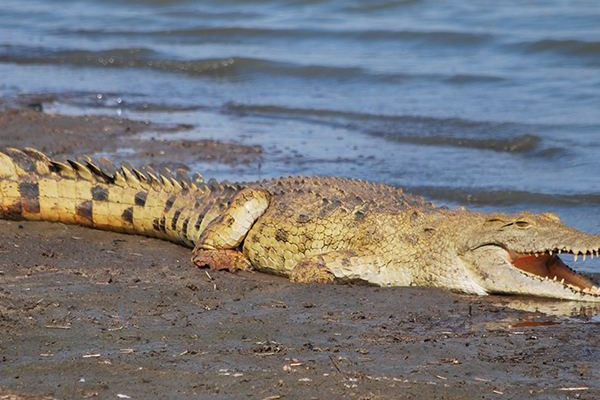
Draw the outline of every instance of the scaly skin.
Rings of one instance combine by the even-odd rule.
[[[513,293],[586,301],[600,302],[600,290],[587,278],[571,270],[556,255],[561,252],[594,256],[600,253],[600,236],[579,232],[565,225],[554,214],[483,214],[435,207],[421,198],[404,194],[401,189],[392,186],[332,177],[289,177],[242,185],[177,179],[148,170],[144,172],[123,167],[112,174],[89,160],[57,162],[32,149],[6,149],[0,156],[0,217],[80,224],[96,228],[163,238],[194,248],[192,260],[197,266],[231,270],[249,268],[290,277],[293,281],[304,282],[364,281],[381,286],[433,286],[472,294]]]

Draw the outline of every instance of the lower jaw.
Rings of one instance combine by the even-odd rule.
[[[592,281],[570,269],[557,255],[539,255],[541,256],[515,254],[512,258],[512,264],[517,268],[528,273],[552,280],[555,280],[579,288],[584,293],[595,288]]]

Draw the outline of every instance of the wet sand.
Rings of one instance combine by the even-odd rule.
[[[158,240],[57,224],[0,220],[0,399],[103,398],[333,399],[337,398],[366,399],[600,399],[600,344],[597,308],[579,304],[500,296],[479,297],[459,295],[440,290],[413,288],[384,289],[352,285],[300,285],[259,273],[208,272],[190,267],[188,249]],[[187,126],[164,126],[110,117],[73,117],[47,114],[30,107],[0,111],[0,146],[33,146],[57,155],[110,154],[134,140],[136,152],[127,159],[133,164],[168,163],[171,146],[180,146],[177,162],[183,164],[194,159],[245,163],[249,154],[260,159],[261,149],[247,149],[236,143],[146,142],[135,137],[146,130],[176,131]],[[572,318],[556,315],[567,312],[577,313]]]

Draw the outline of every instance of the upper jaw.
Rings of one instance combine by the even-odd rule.
[[[573,255],[575,263],[578,259],[578,257],[582,257],[584,262],[588,256],[592,259],[595,257],[600,257],[600,248],[574,248],[566,246],[558,247],[559,246],[532,251],[524,250],[517,251],[513,250],[509,250],[510,252],[530,255],[537,256],[541,256],[545,255],[549,256],[565,254],[569,254]]]

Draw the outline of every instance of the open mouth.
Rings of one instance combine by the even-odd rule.
[[[600,254],[596,251],[576,252],[569,250],[560,250],[556,249],[535,253],[525,253],[509,252],[510,258],[513,265],[520,270],[532,275],[561,283],[566,286],[579,291],[590,294],[600,295],[600,289],[589,279],[571,269],[558,255],[562,253],[574,255],[574,262],[581,255],[585,261],[585,257],[593,257]]]

